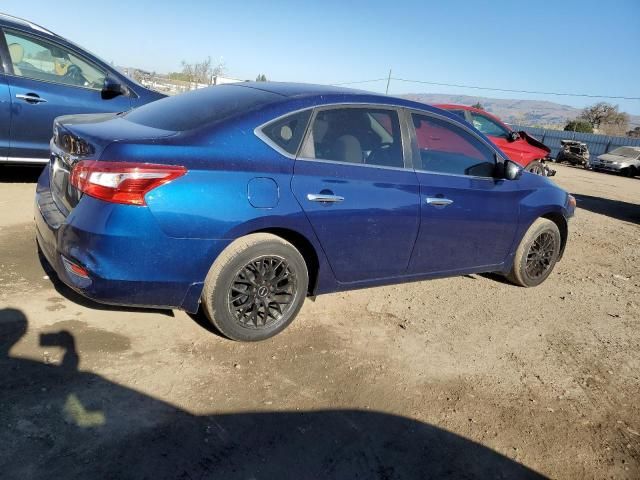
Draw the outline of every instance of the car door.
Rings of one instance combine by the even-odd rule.
[[[401,275],[406,272],[412,249],[416,239],[419,221],[419,186],[415,172],[405,165],[405,156],[409,162],[410,146],[403,138],[398,109],[377,106],[349,105],[319,108],[315,111],[305,140],[296,160],[291,185],[292,190],[307,216],[326,255],[337,280],[342,283],[358,282]]]
[[[9,57],[7,64],[9,69],[6,76],[11,100],[10,146],[9,157],[22,161],[47,161],[49,154],[49,141],[52,135],[52,124],[55,117],[68,114],[103,112],[114,112],[128,110],[131,105],[129,97],[120,95],[110,99],[103,99],[101,92],[107,72],[85,58],[76,51],[39,36],[12,29],[5,28],[3,32],[6,49],[0,49],[5,51]]]
[[[421,203],[421,223],[409,270],[413,274],[443,274],[479,271],[488,266],[497,266],[502,264],[510,251],[518,223],[519,201],[523,194],[518,187],[518,182],[494,178],[497,157],[495,151],[469,128],[438,115],[418,112],[410,112],[410,121],[414,153],[413,160],[420,186]]]
[[[6,77],[2,70],[2,66],[0,63],[0,161],[6,161],[9,154],[9,150],[11,109],[10,97],[8,84],[6,82]]]

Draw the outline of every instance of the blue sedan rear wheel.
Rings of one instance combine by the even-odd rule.
[[[230,244],[215,261],[206,279],[202,297],[202,303],[207,316],[214,326],[224,335],[234,340],[245,341],[258,341],[274,336],[288,326],[298,313],[306,296],[308,284],[308,273],[304,259],[295,247],[281,238],[271,234],[257,233],[239,239]]]

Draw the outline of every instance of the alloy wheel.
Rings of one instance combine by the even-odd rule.
[[[556,248],[556,241],[552,233],[547,231],[540,234],[531,245],[527,255],[525,271],[528,276],[532,279],[537,279],[543,276],[549,270],[552,265]]]
[[[255,259],[248,263],[237,273],[231,285],[228,295],[228,305],[231,313],[241,325],[248,328],[258,329],[269,327],[280,320],[292,307],[297,291],[297,283],[295,273],[284,258],[276,256],[264,256]]]

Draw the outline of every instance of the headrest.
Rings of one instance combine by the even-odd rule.
[[[13,64],[17,64],[23,61],[24,54],[24,48],[19,43],[13,43],[8,46],[11,59]]]

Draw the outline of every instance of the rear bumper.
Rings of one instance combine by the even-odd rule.
[[[228,244],[228,240],[170,238],[159,229],[153,216],[146,207],[141,207],[109,204],[90,197],[84,197],[68,217],[64,217],[53,201],[49,185],[49,173],[46,167],[39,180],[36,193],[34,214],[37,240],[42,253],[61,281],[80,294],[96,302],[124,306],[166,308],[178,308],[193,312],[197,310],[204,280],[211,265],[217,256]],[[63,258],[89,270],[88,278],[77,275],[66,266]]]

